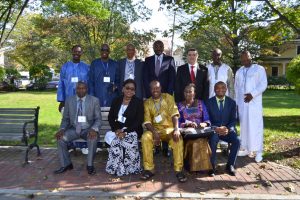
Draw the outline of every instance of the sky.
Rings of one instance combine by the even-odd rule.
[[[140,30],[148,30],[156,28],[162,32],[171,28],[173,23],[173,16],[169,14],[169,17],[167,11],[159,11],[159,0],[145,0],[145,1],[144,5],[148,8],[152,10],[152,15],[148,21],[144,22],[139,21],[132,24],[131,26],[133,29]],[[175,34],[174,41],[174,43],[175,47],[179,45],[179,46],[183,46],[184,44],[183,40],[179,38],[180,34]],[[157,34],[157,38],[155,39],[163,39],[161,34]],[[168,39],[170,44],[171,44],[171,35]]]

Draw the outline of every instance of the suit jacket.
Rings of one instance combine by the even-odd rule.
[[[144,95],[143,80],[143,64],[144,64],[141,60],[137,59],[135,59],[134,64],[135,62],[134,73],[134,79],[136,83],[136,95],[138,98],[143,99]],[[122,93],[122,90],[121,90],[125,75],[126,62],[127,58],[125,58],[118,61],[118,73],[120,78],[120,82],[118,87],[119,89],[119,95],[123,94]]]
[[[234,100],[227,96],[226,97],[223,112],[221,113],[218,106],[216,97],[215,96],[211,98],[206,103],[212,127],[213,126],[218,126],[216,127],[225,126],[231,131],[236,131],[235,124],[236,126],[236,104]]]
[[[118,76],[117,70],[118,67],[117,62],[111,59],[108,60],[108,67],[107,72],[105,68],[105,67],[100,58],[98,58],[93,61],[92,62],[90,66],[89,77],[88,85],[89,87],[89,94],[98,98],[100,103],[101,107],[110,107],[111,105],[112,100],[117,96],[118,96],[118,91],[113,89],[115,87],[113,86],[118,86],[120,80]],[[106,83],[103,79],[105,75],[110,77],[110,83]]]
[[[175,101],[178,103],[184,101],[184,89],[188,84],[192,83],[190,76],[190,73],[188,64],[184,64],[184,65],[178,67],[176,76],[175,91]],[[196,76],[195,84],[196,86],[196,97],[197,99],[206,100],[208,99],[209,87],[208,74],[208,70],[205,66],[201,65],[198,65]]]
[[[87,122],[90,126],[89,125],[89,129],[91,128],[97,131],[101,125],[101,112],[99,102],[99,100],[95,97],[88,95],[86,95],[85,104],[85,114],[87,121]],[[76,95],[74,95],[67,99],[65,103],[64,111],[63,116],[60,127],[62,129],[76,128],[76,123],[75,125],[77,110],[77,100]]]
[[[135,131],[137,132],[139,136],[141,136],[143,132],[142,124],[144,120],[144,111],[143,100],[140,99],[134,96],[132,98],[128,106],[123,115],[125,117],[126,117],[125,123],[119,122],[118,119],[118,114],[123,101],[123,95],[118,97],[113,100],[112,105],[109,112],[108,119],[112,131],[114,132],[118,129],[122,129],[123,127],[127,127],[124,132],[131,132]]]
[[[173,95],[175,83],[175,77],[176,75],[174,58],[170,56],[163,54],[163,59],[161,65],[161,67],[158,78],[155,73],[155,55],[146,58],[145,60],[143,74],[144,87],[145,93],[145,97],[148,98],[151,96],[150,89],[150,85],[149,87],[150,82],[154,80],[158,80],[160,82],[162,89],[162,93],[168,93],[171,95]]]

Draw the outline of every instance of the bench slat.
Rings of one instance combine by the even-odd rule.
[[[14,123],[12,124],[20,123],[21,124],[22,123],[23,124],[28,121],[32,121],[31,120],[25,119],[2,119],[0,116],[0,124]],[[32,119],[33,121],[33,118]]]
[[[32,115],[36,113],[36,111],[34,110],[0,110],[0,113],[3,114],[13,114],[22,115],[26,115],[26,114],[28,115]]]
[[[18,134],[19,135],[14,135],[10,134],[6,135],[1,135],[0,133],[1,139],[1,140],[6,141],[21,141],[22,139],[22,135]]]
[[[19,115],[4,115],[0,114],[0,119],[16,119],[25,120],[27,121],[35,119],[35,117],[31,115],[32,116],[28,116],[24,115],[23,116]]]

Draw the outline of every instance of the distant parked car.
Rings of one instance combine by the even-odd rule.
[[[46,88],[47,89],[57,89],[58,87],[58,85],[59,81],[51,81],[47,83]]]
[[[38,89],[38,85],[35,83],[32,82],[30,83],[26,86],[26,90],[37,90]]]

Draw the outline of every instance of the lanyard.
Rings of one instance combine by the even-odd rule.
[[[213,69],[214,69],[215,76],[215,80],[218,80],[218,72],[221,66],[222,65],[218,66],[220,65],[214,65]]]
[[[244,92],[246,92],[246,83],[248,70],[249,70],[251,66],[249,67],[246,68],[246,66],[243,70],[244,86]]]
[[[105,75],[109,75],[108,70],[108,61],[106,66],[106,68],[103,62],[101,61],[103,60],[100,60],[105,71]]]
[[[153,98],[152,99],[157,113],[159,113],[160,107],[161,109],[162,97],[160,97],[160,100],[158,106],[156,106],[156,104]]]

